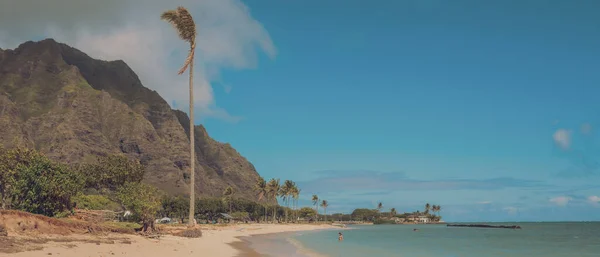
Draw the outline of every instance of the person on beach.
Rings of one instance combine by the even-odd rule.
[[[340,231],[338,234],[338,239],[339,241],[343,241],[343,235]]]

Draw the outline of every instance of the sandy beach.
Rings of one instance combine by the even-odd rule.
[[[239,256],[244,257],[260,256],[246,245],[239,237],[277,233],[301,231],[306,231],[338,228],[330,225],[288,224],[241,224],[228,226],[202,226],[203,234],[202,238],[193,239],[171,236],[163,236],[158,239],[149,239],[138,236],[128,235],[110,235],[105,237],[75,236],[55,242],[46,243],[38,246],[44,249],[38,250],[0,255],[19,257],[59,256],[64,257],[107,257],[111,256],[144,257],[154,257],[175,256],[179,257],[190,256],[233,257]],[[99,238],[105,242],[98,242]]]

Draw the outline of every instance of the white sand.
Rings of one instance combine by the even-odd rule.
[[[21,257],[46,257],[50,256],[71,257],[109,257],[114,256],[121,257],[183,257],[187,256],[230,257],[238,256],[241,253],[228,244],[234,242],[241,241],[235,237],[284,232],[304,231],[334,228],[333,226],[325,225],[291,225],[269,224],[243,224],[224,227],[213,226],[209,227],[204,227],[202,238],[192,239],[170,236],[164,236],[159,239],[148,239],[137,236],[127,236],[132,243],[130,244],[122,244],[118,240],[113,244],[77,243],[79,242],[61,243],[51,243],[46,245],[42,250],[11,254],[8,256]]]

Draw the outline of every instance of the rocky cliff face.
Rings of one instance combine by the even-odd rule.
[[[107,61],[95,60],[78,50],[50,39],[37,42],[27,42],[12,50],[0,50],[0,144],[9,147],[19,144],[34,148],[59,161],[68,162],[84,162],[93,160],[94,156],[115,153],[124,153],[131,158],[139,159],[148,169],[144,180],[172,194],[186,194],[189,190],[189,118],[185,113],[172,109],[158,93],[143,86],[135,73],[122,61]],[[195,126],[196,157],[196,192],[201,195],[219,196],[228,185],[234,187],[240,196],[250,199],[257,199],[251,189],[259,175],[253,165],[228,144],[224,144],[211,139],[203,126]]]

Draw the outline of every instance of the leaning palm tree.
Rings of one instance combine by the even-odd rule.
[[[426,215],[430,213],[429,212],[431,209],[431,205],[428,203],[426,203],[424,212]]]
[[[327,208],[329,205],[328,201],[326,200],[322,200],[322,201],[320,206],[324,209],[324,213],[325,221],[327,221],[327,211],[326,213]]]
[[[272,178],[268,183],[267,186],[267,194],[271,200],[276,198],[279,194],[281,186],[279,185],[280,181],[281,180]],[[273,214],[273,222],[277,221],[276,220],[277,208],[277,203],[274,207]]]
[[[257,193],[258,199],[259,202],[264,199],[268,198],[267,193],[267,184],[264,178],[263,177],[259,177],[254,187],[254,191]],[[264,218],[265,223],[267,219],[267,205],[265,204],[264,207],[265,209]]]
[[[169,10],[162,13],[161,19],[170,23],[177,31],[181,39],[189,43],[190,47],[188,55],[182,67],[178,72],[179,75],[183,74],[189,67],[189,109],[190,127],[189,131],[190,145],[190,196],[189,219],[189,225],[194,227],[195,223],[194,215],[195,199],[195,175],[194,130],[193,97],[193,66],[196,43],[196,28],[195,23],[191,15],[187,9],[181,6],[174,10]]]
[[[318,218],[318,211],[319,203],[319,199],[318,195],[314,194],[312,197],[312,202],[315,207],[315,208],[317,215],[316,215]]]

